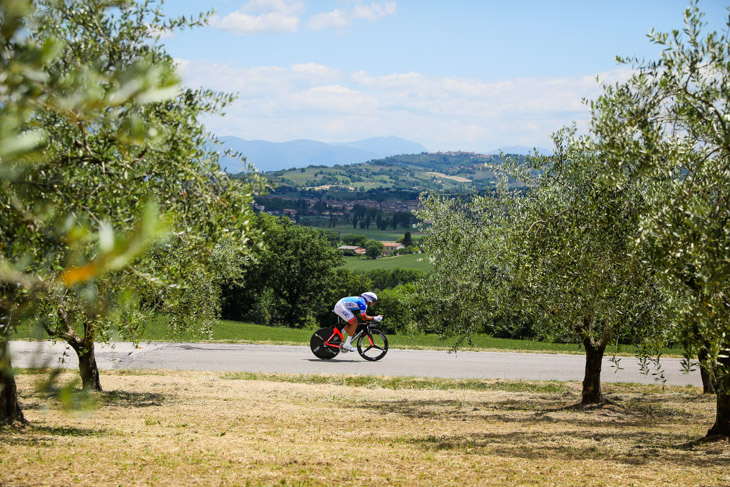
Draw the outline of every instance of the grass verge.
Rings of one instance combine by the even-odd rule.
[[[714,400],[690,388],[661,388],[630,385],[606,385],[605,391],[618,405],[583,411],[565,408],[580,398],[580,384],[522,383],[511,385],[474,381],[433,380],[394,382],[387,378],[351,383],[347,377],[253,375],[235,376],[213,372],[109,371],[102,379],[107,392],[95,393],[96,410],[66,414],[57,402],[35,391],[38,374],[17,375],[21,401],[30,424],[21,428],[0,427],[0,484],[5,485],[263,485],[567,485],[727,485],[730,481],[730,443],[696,443],[713,420]],[[67,371],[60,379],[69,381],[76,375]]]
[[[308,345],[314,330],[276,327],[224,320],[218,320],[213,328],[213,337],[204,337],[191,333],[182,333],[176,336],[169,335],[164,318],[158,317],[147,323],[140,341],[175,341],[192,342],[211,341],[235,343],[252,343],[294,345]],[[459,345],[459,350],[485,351],[511,351],[584,354],[584,348],[577,344],[571,344],[497,338],[482,334],[474,334],[472,338],[472,343]],[[451,349],[456,339],[443,339],[434,335],[396,335],[388,334],[389,346],[393,348],[420,349]],[[44,331],[20,328],[15,335],[14,339],[45,339]],[[636,353],[636,346],[622,346],[619,350],[614,346],[608,346],[606,354],[618,353],[631,356]],[[666,356],[681,356],[681,349],[665,349],[662,353]],[[112,340],[118,340],[123,338],[112,334]]]

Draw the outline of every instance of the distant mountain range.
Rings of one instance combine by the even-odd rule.
[[[330,166],[355,164],[393,156],[426,153],[427,149],[421,144],[393,136],[372,138],[346,143],[327,143],[304,139],[278,143],[261,140],[247,140],[233,136],[222,136],[221,140],[224,148],[239,152],[245,156],[248,162],[254,165],[259,172],[277,171],[285,169],[306,167],[312,165]],[[552,154],[551,150],[522,146],[506,146],[486,153],[490,154],[508,154],[527,155],[536,149],[543,154]],[[238,173],[242,168],[241,164],[233,159],[223,157],[220,161],[222,168],[232,174]]]
[[[329,144],[312,140],[297,140],[279,143],[260,140],[251,141],[232,136],[219,137],[225,148],[242,153],[249,162],[262,172],[318,165],[331,166],[358,163],[403,154],[415,154],[428,151],[423,145],[392,136],[372,138],[346,143]],[[228,172],[234,174],[241,170],[241,165],[235,160],[228,158],[221,158],[221,166]]]

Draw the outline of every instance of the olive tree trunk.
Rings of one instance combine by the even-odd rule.
[[[723,387],[719,387],[716,393],[717,400],[716,411],[716,419],[714,424],[707,434],[708,437],[719,435],[730,437],[730,392],[730,384],[726,384],[727,390]]]
[[[95,350],[93,340],[84,340],[80,342],[76,341],[68,341],[77,354],[79,363],[79,370],[82,381],[83,388],[88,390],[99,391],[103,391],[100,381],[100,376],[95,357]]]
[[[95,357],[95,347],[94,340],[95,336],[93,323],[86,321],[84,323],[84,333],[82,338],[78,336],[71,325],[71,320],[62,304],[57,308],[57,312],[63,327],[59,329],[55,329],[47,325],[44,326],[48,334],[52,337],[62,339],[67,342],[72,349],[76,352],[79,363],[79,370],[82,381],[82,385],[84,389],[96,391],[102,391],[99,373]]]
[[[23,413],[18,400],[17,388],[14,375],[12,370],[9,353],[9,344],[6,338],[2,337],[0,340],[0,424],[7,424],[15,422],[26,423]]]
[[[596,404],[601,404],[606,401],[602,394],[601,387],[601,373],[603,356],[608,340],[603,338],[595,342],[590,337],[586,337],[583,342],[585,347],[586,354],[585,373],[583,382],[582,397],[581,404],[585,405]]]
[[[698,354],[698,361],[700,365],[700,371],[703,387],[703,394],[712,394],[716,393],[714,384],[715,382],[715,366],[709,354],[707,347],[703,345]]]
[[[707,434],[709,436],[721,435],[730,438],[730,349],[726,349],[719,360],[715,372],[716,405],[716,419],[714,424]]]

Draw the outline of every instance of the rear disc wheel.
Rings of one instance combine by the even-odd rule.
[[[339,354],[339,345],[341,342],[340,337],[334,333],[334,327],[324,327],[316,331],[312,336],[310,340],[310,348],[315,356],[321,359],[331,359]],[[329,344],[327,343],[329,339]]]

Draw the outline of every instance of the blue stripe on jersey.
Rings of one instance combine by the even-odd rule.
[[[361,314],[365,314],[367,309],[367,303],[365,299],[361,297],[351,296],[353,297],[348,297],[341,299],[346,308],[352,310],[359,310]]]

